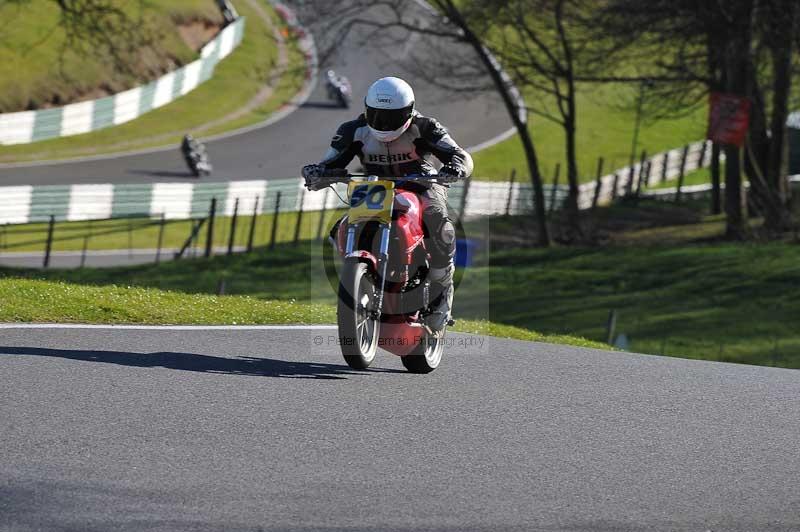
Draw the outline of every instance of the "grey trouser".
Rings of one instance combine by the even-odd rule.
[[[432,184],[430,188],[421,195],[423,206],[423,221],[425,233],[425,245],[431,256],[431,279],[441,282],[444,286],[450,284],[452,277],[452,266],[456,248],[456,238],[455,227],[448,215],[447,198],[447,188],[438,184]]]

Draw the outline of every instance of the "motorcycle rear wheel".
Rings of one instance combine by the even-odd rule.
[[[340,279],[337,312],[338,329],[341,352],[347,364],[353,369],[367,369],[374,359],[377,351],[379,337],[379,322],[371,315],[376,297],[376,283],[374,277],[365,263],[348,259],[343,265]]]
[[[424,374],[429,373],[436,369],[440,364],[443,352],[446,328],[439,336],[435,337],[429,333],[426,333],[423,339],[414,349],[411,353],[400,358],[405,368],[412,373]]]

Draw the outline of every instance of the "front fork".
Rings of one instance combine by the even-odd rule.
[[[388,267],[388,251],[391,227],[389,223],[380,225],[380,241],[378,257],[378,272],[381,284],[376,296],[376,303],[373,311],[375,319],[378,320],[381,314]],[[353,224],[347,227],[346,247],[345,254],[348,255],[355,251],[355,238],[356,228]]]

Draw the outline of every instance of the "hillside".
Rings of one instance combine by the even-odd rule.
[[[154,78],[194,59],[200,47],[216,33],[222,22],[222,15],[213,0],[167,0],[143,3],[115,0],[112,4],[121,8],[131,21],[138,22],[137,31],[150,44],[133,50],[125,50],[124,34],[111,35],[117,45],[125,51],[123,62],[126,72],[116,69],[111,57],[95,49],[81,53],[78,44],[71,43],[60,19],[61,12],[56,3],[49,0],[26,0],[21,2],[0,2],[0,109],[0,113],[44,108],[113,94]]]

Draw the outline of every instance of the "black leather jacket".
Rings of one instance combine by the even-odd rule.
[[[473,167],[472,157],[454,141],[447,131],[438,121],[415,112],[410,126],[400,137],[388,143],[381,142],[372,135],[363,114],[356,119],[342,124],[338,129],[331,142],[331,147],[320,164],[328,168],[346,168],[355,156],[359,158],[366,173],[379,176],[401,176],[417,174],[424,175],[436,172],[429,159],[431,155],[443,163],[450,164],[460,168],[464,173],[464,177],[471,175]]]

